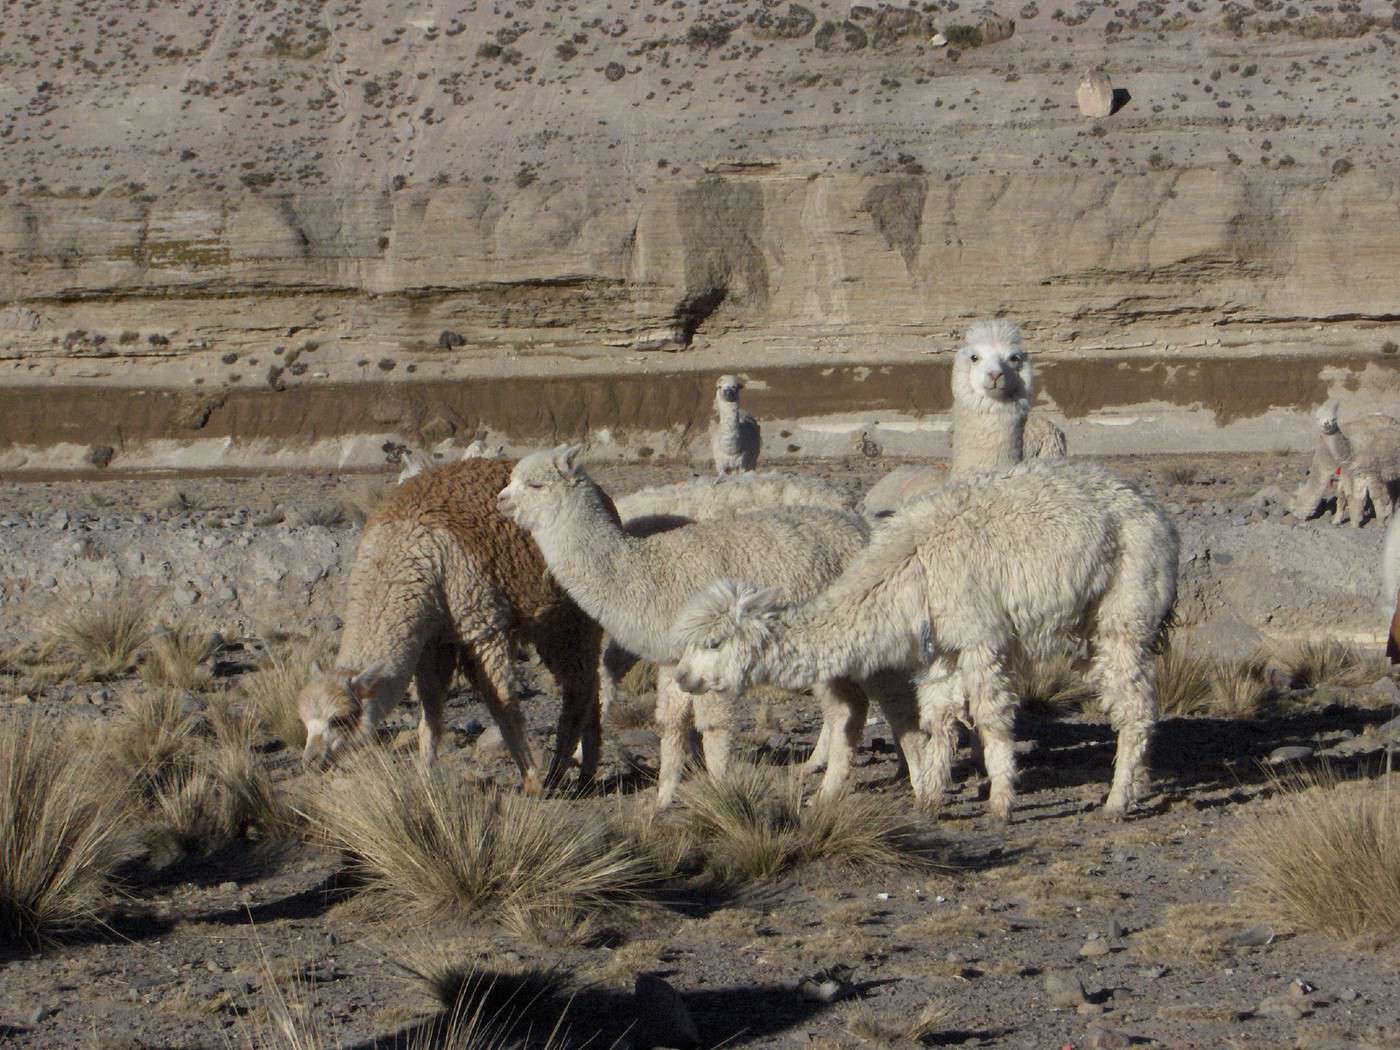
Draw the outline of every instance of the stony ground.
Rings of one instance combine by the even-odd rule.
[[[1094,715],[1025,711],[1017,730],[1024,772],[1016,821],[1007,829],[987,819],[980,770],[966,749],[956,771],[960,790],[935,828],[944,867],[871,878],[811,867],[774,884],[722,895],[681,889],[652,911],[618,922],[588,946],[538,943],[485,923],[408,929],[367,916],[336,855],[310,847],[133,862],[107,933],[0,957],[0,1044],[21,1046],[217,1047],[240,1044],[243,1025],[264,1015],[269,985],[299,974],[314,986],[311,1007],[348,1046],[380,1045],[433,1011],[394,961],[429,947],[492,968],[559,965],[588,987],[574,1003],[574,1031],[617,1033],[630,1015],[633,977],[656,972],[683,994],[707,1045],[798,1046],[902,1045],[895,1031],[931,1003],[945,1008],[928,1045],[1009,1046],[1394,1046],[1400,1014],[1396,952],[1387,941],[1339,942],[1281,923],[1252,887],[1234,846],[1236,830],[1277,804],[1265,764],[1285,746],[1350,773],[1382,774],[1399,691],[1384,678],[1352,688],[1280,689],[1257,719],[1176,718],[1163,723],[1152,754],[1158,792],[1134,820],[1110,825],[1094,812],[1108,782],[1112,735]],[[214,688],[234,690],[256,660],[261,633],[335,628],[340,578],[355,541],[354,508],[377,478],[208,478],[7,484],[0,488],[1,638],[7,646],[41,636],[45,611],[85,579],[166,581],[158,602],[223,633]],[[1270,637],[1374,634],[1377,526],[1340,530],[1283,516],[1268,487],[1290,490],[1302,461],[1218,457],[1121,461],[1118,466],[1149,481],[1176,508],[1186,542],[1187,624],[1181,647],[1238,650]],[[9,703],[47,721],[112,718],[130,682],[33,684],[9,676]],[[820,720],[810,700],[790,698],[749,713],[744,741],[763,761],[786,762],[812,746]],[[446,767],[516,782],[504,758],[477,745],[485,712],[461,691],[452,702]],[[656,746],[645,728],[610,732],[605,794],[568,803],[606,817],[647,803],[646,785],[619,775],[618,743],[651,764]],[[857,763],[861,789],[903,796],[885,726],[873,722]],[[552,682],[521,665],[538,692],[528,705],[536,745],[547,746],[556,703]],[[617,492],[688,472],[683,467],[609,467],[599,478]],[[890,466],[864,462],[808,467],[859,490]],[[267,739],[260,746],[280,783],[302,778],[297,759]],[[833,1002],[803,994],[802,979],[838,968]],[[390,728],[410,728],[417,714],[405,705]]]

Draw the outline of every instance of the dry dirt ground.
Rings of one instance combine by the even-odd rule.
[[[1383,778],[1398,691],[1384,678],[1352,687],[1278,688],[1254,719],[1167,718],[1152,748],[1155,794],[1132,820],[1108,824],[1095,811],[1109,780],[1112,734],[1096,714],[1024,710],[1017,728],[1023,771],[1015,822],[1003,828],[987,818],[980,766],[964,747],[956,771],[958,792],[932,831],[944,866],[923,872],[860,877],[812,866],[776,882],[725,893],[678,886],[652,911],[614,923],[584,946],[516,937],[488,921],[410,929],[365,915],[339,855],[305,844],[274,853],[248,845],[211,857],[141,857],[126,867],[108,931],[0,956],[0,1045],[58,1047],[219,1047],[242,1044],[242,1025],[264,1015],[272,982],[301,974],[312,986],[300,998],[350,1046],[385,1046],[434,1010],[394,961],[427,945],[492,970],[554,965],[583,987],[569,1016],[572,1034],[606,1046],[629,1022],[634,976],[659,973],[684,996],[706,1046],[910,1045],[891,1033],[933,1002],[947,1008],[925,1044],[1024,1047],[1151,1045],[1183,1047],[1400,1046],[1400,956],[1388,940],[1336,941],[1280,921],[1250,881],[1235,846],[1237,830],[1278,804],[1266,762],[1280,747],[1301,747],[1345,773]],[[1191,570],[1210,609],[1252,609],[1257,596],[1229,605],[1233,589],[1265,588],[1279,622],[1316,637],[1375,604],[1360,583],[1349,614],[1344,595],[1319,612],[1289,561],[1340,548],[1354,577],[1372,572],[1381,531],[1296,523],[1256,497],[1271,484],[1289,486],[1302,461],[1218,457],[1197,460],[1141,459],[1117,464],[1153,484],[1177,510],[1190,551],[1267,546],[1275,582]],[[126,548],[171,528],[238,535],[229,518],[300,514],[342,497],[364,478],[208,478],[4,483],[5,543],[66,511],[65,544],[87,515]],[[256,588],[227,603],[199,593],[183,610],[224,631],[212,691],[234,691],[256,663]],[[113,718],[135,681],[56,683],[15,696],[22,679],[10,678],[10,706],[47,723]],[[813,745],[820,718],[810,698],[789,698],[744,712],[745,744],[762,762],[789,763]],[[441,761],[448,776],[473,770],[514,790],[517,778],[505,757],[476,747],[486,713],[461,689],[449,708],[450,742]],[[605,817],[649,801],[645,781],[622,771],[618,742],[654,764],[654,738],[634,725],[608,731],[602,794],[569,803]],[[886,727],[874,720],[856,762],[859,789],[905,797]],[[334,581],[296,606],[276,604],[281,630],[294,633],[333,626]],[[526,659],[521,668],[536,692],[527,705],[536,747],[547,748],[558,702],[551,682]],[[42,635],[41,599],[10,591],[2,622],[6,647]],[[599,480],[617,492],[689,473],[678,466],[600,468]],[[1229,615],[1207,616],[1185,647],[1254,645]],[[297,758],[265,735],[258,746],[280,785],[303,778]],[[890,465],[860,462],[806,467],[859,489]],[[807,998],[798,982],[833,967],[849,967],[834,1003]],[[320,529],[353,551],[354,524],[306,525],[290,541],[314,546]],[[1046,978],[1081,981],[1083,1002],[1055,1006]],[[408,703],[391,715],[390,733],[417,722]]]

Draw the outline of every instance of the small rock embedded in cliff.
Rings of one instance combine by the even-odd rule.
[[[1082,114],[1092,119],[1097,119],[1109,116],[1113,112],[1114,90],[1109,77],[1100,70],[1088,72],[1079,85],[1076,94],[1077,104]]]

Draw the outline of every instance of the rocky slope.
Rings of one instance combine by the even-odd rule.
[[[1311,6],[1185,2],[969,9],[952,0],[909,8],[611,0],[500,3],[100,4],[65,0],[16,6],[0,32],[0,385],[155,389],[194,396],[194,419],[221,418],[237,446],[304,421],[306,387],[394,389],[420,380],[639,375],[700,369],[787,367],[847,360],[919,362],[973,316],[1008,310],[1026,323],[1044,352],[1078,361],[1127,356],[1302,354],[1327,391],[1356,378],[1326,371],[1337,354],[1385,360],[1400,332],[1391,283],[1400,182],[1396,175],[1397,13],[1380,1]],[[551,421],[502,426],[479,410],[444,414],[447,434],[490,429],[524,442],[582,428],[536,405]],[[1119,88],[1118,111],[1098,121],[1081,116],[1074,95],[1084,70],[1103,67]],[[35,466],[60,438],[29,423],[5,423],[6,467]],[[133,444],[75,405],[64,424],[76,444],[107,443],[142,463]],[[347,434],[423,439],[389,409],[388,417],[333,429],[340,461]],[[605,408],[587,422],[638,431],[632,453],[660,433]],[[258,391],[257,421],[229,422],[228,393]],[[773,416],[800,421],[815,414],[801,404],[773,405]],[[1389,370],[1366,397],[1377,404],[1395,393]],[[162,422],[153,434],[188,443],[190,428]],[[890,408],[878,398],[849,397],[843,409]]]

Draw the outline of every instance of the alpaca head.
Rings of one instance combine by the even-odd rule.
[[[314,663],[309,678],[298,697],[298,714],[306,729],[307,739],[303,754],[304,766],[315,769],[325,769],[348,743],[367,729],[363,724],[366,705],[375,688],[383,680],[383,664],[377,664],[361,671],[337,668],[327,672]]]
[[[1315,413],[1315,419],[1322,434],[1327,435],[1336,434],[1339,430],[1339,423],[1338,419],[1339,403],[1335,400],[1330,400],[1318,408]]]
[[[561,445],[550,451],[533,453],[520,460],[512,470],[510,483],[498,494],[497,503],[499,511],[525,530],[533,533],[548,526],[557,518],[564,495],[588,480],[579,462],[582,451],[582,445]]]
[[[716,402],[738,403],[743,384],[737,376],[727,374],[719,377],[716,383]]]
[[[975,408],[996,409],[1018,402],[1029,402],[1032,394],[1032,372],[1028,354],[1022,348],[1020,331],[1016,325],[1006,320],[977,322],[970,327],[955,357],[953,368],[953,389],[955,401]]]
[[[673,642],[680,657],[675,670],[675,679],[680,688],[689,693],[719,692],[732,696],[742,693],[747,687],[760,653],[772,636],[774,626],[782,610],[776,591],[730,580],[719,580],[691,600],[678,615],[672,629]]]

